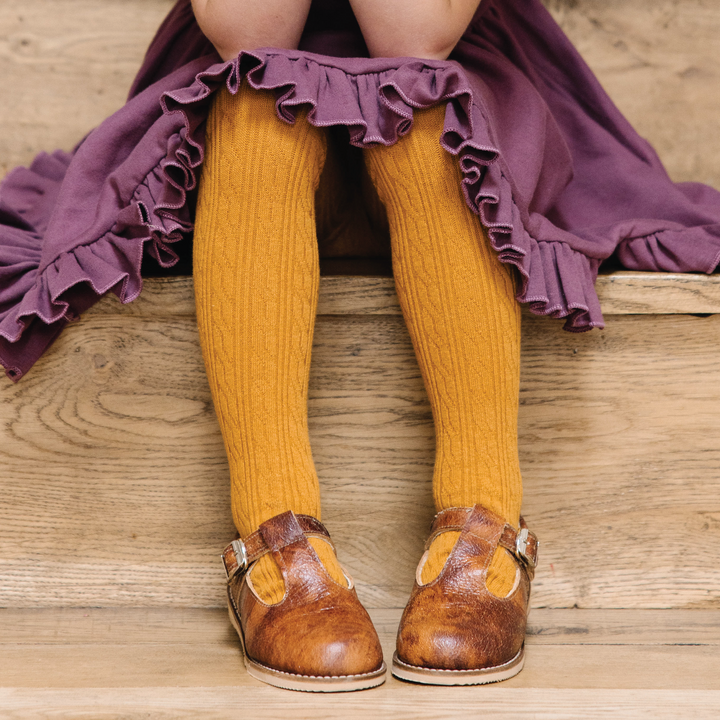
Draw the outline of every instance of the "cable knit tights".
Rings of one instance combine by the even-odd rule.
[[[302,115],[292,127],[275,118],[273,96],[244,87],[233,97],[226,89],[218,93],[207,126],[206,153],[197,206],[194,265],[199,330],[208,377],[230,464],[233,519],[244,538],[265,520],[288,509],[320,518],[320,497],[307,429],[307,400],[310,359],[319,280],[314,197],[327,148],[323,131],[308,124]],[[366,150],[367,169],[387,210],[391,229],[394,272],[400,300],[432,405],[438,441],[433,491],[437,508],[482,504],[517,526],[522,492],[517,453],[517,415],[519,375],[519,315],[510,271],[496,259],[480,223],[464,204],[456,160],[438,145],[445,108],[418,111],[412,132],[394,146]],[[268,603],[280,602],[284,593],[282,577],[270,554],[254,566],[250,579],[257,594]],[[502,551],[493,559],[488,578],[489,589],[502,597],[511,589],[515,577],[514,563]],[[440,571],[458,535],[446,532],[433,543],[422,570],[422,580],[429,583]],[[320,539],[310,541],[335,582],[347,584],[331,548]]]
[[[232,514],[240,535],[245,538],[267,519],[288,510],[320,518],[319,485],[311,453],[307,421],[307,403],[311,350],[319,284],[319,263],[315,225],[314,196],[325,159],[326,141],[323,131],[312,126],[302,117],[292,126],[275,117],[273,94],[244,87],[234,97],[226,89],[217,94],[207,125],[206,152],[198,198],[194,248],[194,274],[199,331],[208,378],[230,465]],[[257,594],[267,603],[279,602],[285,593],[283,579],[272,555],[266,555],[254,566],[250,579]],[[333,579],[347,585],[330,545],[318,538],[309,539]]]
[[[444,125],[444,107],[440,106],[416,113],[412,131],[394,146],[372,148],[365,153],[369,173],[387,210],[392,240],[393,268],[398,295],[432,407],[436,433],[436,459],[433,483],[436,510],[481,504],[518,526],[522,492],[517,445],[517,420],[519,396],[520,309],[514,298],[514,279],[509,268],[499,262],[478,219],[465,204],[461,189],[461,174],[456,159],[438,144]],[[502,597],[513,588],[516,565],[501,548],[488,571],[488,589]],[[460,533],[447,531],[434,541],[422,570],[422,581],[428,583],[437,576]]]

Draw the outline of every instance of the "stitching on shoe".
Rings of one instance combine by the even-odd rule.
[[[240,622],[240,613],[233,596],[232,590],[228,586],[228,596],[233,607],[239,625],[242,630],[242,625]],[[244,642],[244,637],[243,640]]]
[[[474,674],[493,671],[500,670],[509,666],[516,662],[524,650],[524,642],[521,649],[512,659],[501,665],[494,666],[487,668],[465,669],[455,669],[435,668],[423,666],[418,666],[407,663],[396,656],[393,661],[409,669],[420,670],[424,670],[433,673],[462,674]]]
[[[292,678],[317,679],[322,680],[335,679],[358,678],[368,677],[377,675],[382,671],[387,669],[384,662],[378,670],[365,673],[348,675],[332,675],[326,676],[308,675],[284,671],[269,667],[249,657],[246,652],[247,658],[255,665],[274,674],[285,675]]]

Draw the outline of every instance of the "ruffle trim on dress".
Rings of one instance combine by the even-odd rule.
[[[489,151],[488,137],[480,135],[481,146],[477,146],[478,127],[487,132],[487,125],[478,106],[472,103],[475,133],[467,137],[446,116],[445,129],[441,143],[448,151],[458,156],[463,177],[463,191],[468,205],[479,217],[501,262],[515,266],[519,271],[521,284],[516,300],[526,303],[534,314],[566,319],[564,329],[574,333],[605,327],[600,306],[594,285],[601,261],[590,258],[561,241],[535,239],[527,232],[518,207],[513,198],[512,188],[498,161],[500,150]]]
[[[33,204],[16,213],[17,222],[12,226],[4,220],[0,233],[3,263],[0,272],[0,359],[10,380],[18,381],[42,354],[68,322],[75,320],[106,293],[113,292],[123,304],[137,298],[142,290],[141,267],[145,249],[163,267],[173,266],[179,258],[170,246],[191,230],[190,211],[186,203],[187,192],[194,187],[195,175],[186,173],[184,169],[189,160],[178,133],[168,138],[168,155],[139,184],[126,207],[120,211],[113,228],[94,241],[61,254],[40,273],[43,237],[33,226],[23,220],[23,215],[33,215]],[[21,185],[25,190],[35,180],[38,202],[42,202],[45,193],[54,190],[42,168],[19,169],[4,180],[1,198],[10,201]]]
[[[529,305],[532,313],[566,319],[565,329],[577,332],[605,326],[594,285],[600,263],[560,241],[532,238],[525,228],[509,182],[501,170],[500,151],[490,137],[490,130],[462,68],[455,63],[402,59],[364,60],[362,72],[355,71],[357,61],[273,50],[241,54],[233,63],[198,74],[192,86],[163,95],[165,111],[183,113],[187,143],[201,152],[198,112],[222,83],[234,95],[244,77],[254,89],[275,91],[277,116],[293,124],[301,106],[309,107],[306,120],[318,127],[345,125],[354,146],[391,145],[411,130],[414,110],[447,103],[441,145],[458,158],[463,175],[463,189],[467,203],[486,227],[492,244],[502,262],[518,267],[522,283],[516,299]]]
[[[517,298],[537,314],[567,318],[565,329],[580,331],[603,326],[599,303],[593,287],[598,263],[562,242],[533,238],[526,231],[513,198],[511,185],[500,168],[500,152],[490,137],[490,131],[462,69],[456,63],[399,59],[363,60],[358,72],[358,61],[289,51],[259,50],[200,72],[190,86],[164,93],[161,100],[165,116],[177,115],[164,157],[143,179],[111,229],[96,239],[62,254],[40,272],[43,236],[17,213],[0,228],[0,359],[11,379],[18,380],[35,362],[68,321],[75,319],[110,290],[125,304],[136,299],[142,290],[141,263],[145,246],[162,266],[171,266],[178,260],[170,245],[192,229],[188,193],[196,187],[203,154],[205,123],[213,93],[223,85],[236,94],[244,77],[253,88],[275,91],[278,117],[293,123],[301,106],[309,106],[308,121],[319,127],[346,125],[352,145],[391,145],[411,130],[413,111],[447,102],[441,145],[459,158],[466,201],[483,222],[501,261],[518,267],[522,281]],[[39,196],[47,190],[48,178],[35,166],[21,175],[26,184],[35,171]],[[13,196],[13,182],[22,178],[10,173],[1,189],[8,198]]]
[[[720,261],[720,223],[690,228],[661,230],[638,237],[629,238],[620,242],[616,250],[616,256],[625,268],[633,270],[676,273],[699,272],[710,274],[717,271]]]

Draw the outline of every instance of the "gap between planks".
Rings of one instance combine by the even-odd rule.
[[[95,720],[252,720],[367,720],[457,720],[461,718],[492,720],[683,720],[718,720],[719,691],[637,690],[608,689],[588,690],[540,688],[510,688],[502,685],[473,688],[434,688],[419,686],[396,687],[399,683],[391,679],[391,686],[354,693],[320,695],[257,687],[250,693],[245,687],[189,688],[171,687],[67,690],[41,689],[0,689],[0,717],[4,720],[76,720],[80,718]]]
[[[598,277],[596,287],[604,315],[653,314],[709,314],[720,313],[720,275],[655,273],[620,271]],[[342,276],[322,276],[317,315],[401,315],[395,290],[393,277]],[[165,315],[182,316],[195,315],[193,284],[192,277],[180,276],[168,278],[152,278],[144,280],[144,290],[138,300],[121,307],[114,296],[106,297],[89,310],[88,314],[115,314],[120,312],[137,315]]]
[[[224,642],[229,634],[235,640],[224,609],[136,607],[132,608],[0,608],[0,646],[28,644],[184,644]],[[652,609],[559,609],[535,608],[530,611],[527,634],[530,645],[699,645],[720,646],[720,610]],[[377,631],[391,640],[394,636],[403,610],[399,608],[369,609]]]

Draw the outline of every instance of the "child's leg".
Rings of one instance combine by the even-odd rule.
[[[393,147],[375,147],[366,152],[367,167],[387,210],[391,230],[394,273],[398,295],[431,403],[436,428],[437,450],[433,487],[436,509],[482,505],[518,527],[522,489],[517,447],[517,420],[519,392],[520,316],[511,269],[499,262],[479,220],[466,205],[461,190],[461,174],[455,158],[438,145],[443,126],[444,106],[416,113],[412,131]],[[512,589],[517,566],[502,549],[495,556],[488,574],[488,589],[501,597]],[[422,572],[424,584],[437,577],[460,533],[446,532],[435,539]]]
[[[206,154],[198,200],[194,248],[194,272],[199,330],[208,377],[230,464],[232,512],[238,530],[244,539],[263,522],[287,510],[320,518],[319,486],[310,448],[307,420],[308,378],[319,281],[319,267],[315,225],[314,195],[325,158],[326,143],[323,131],[301,119],[293,127],[276,118],[272,94],[255,91],[245,85],[235,97],[225,90],[218,93],[207,123]],[[284,591],[283,579],[271,554],[263,556],[252,570],[253,587],[268,604],[281,601]],[[331,547],[321,539],[309,540],[335,581],[346,584]]]

